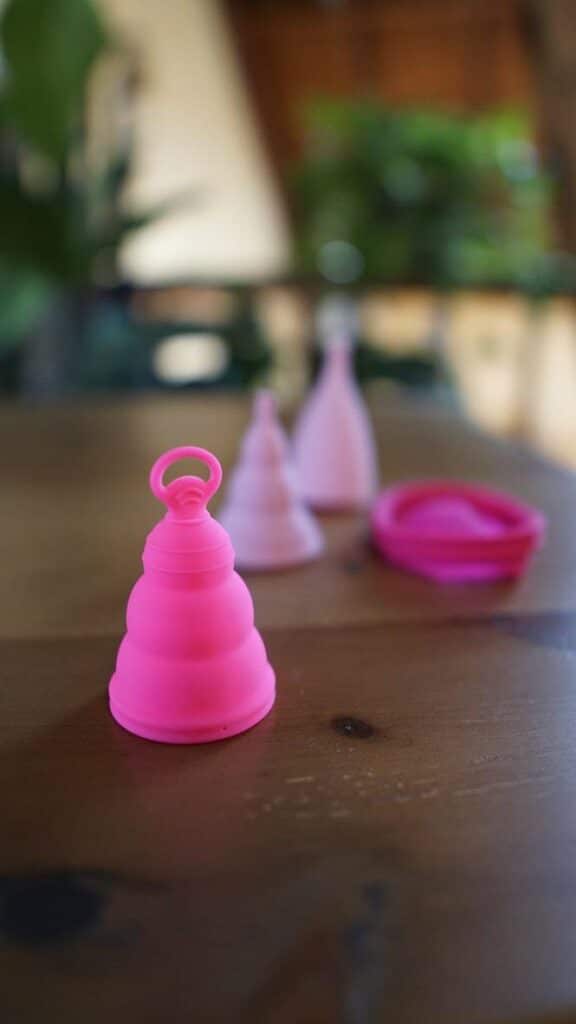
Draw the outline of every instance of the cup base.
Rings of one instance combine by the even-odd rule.
[[[258,724],[271,710],[275,702],[275,693],[273,689],[264,705],[251,714],[226,724],[208,728],[196,728],[192,727],[179,729],[169,728],[158,726],[136,719],[127,713],[111,698],[109,704],[111,715],[122,728],[135,735],[154,742],[169,744],[200,744],[213,742],[226,739],[244,732]],[[272,674],[272,686],[275,681]]]

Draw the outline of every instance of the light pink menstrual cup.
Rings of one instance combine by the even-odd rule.
[[[233,569],[234,551],[225,529],[211,517],[205,506],[219,486],[222,474],[218,460],[208,451],[186,445],[163,454],[153,466],[149,480],[153,494],[168,507],[166,515],[148,535],[143,555],[144,573],[135,584],[128,601],[126,634],[121,644],[109,690],[111,714],[122,727],[139,736],[164,743],[202,743],[226,738],[251,728],[269,712],[275,700],[275,679],[262,639],[255,628],[252,599],[245,583]],[[165,485],[162,476],[171,464],[183,458],[196,458],[209,465],[209,480],[184,475]]]
[[[294,459],[298,480],[304,499],[314,508],[327,511],[363,508],[369,505],[375,495],[377,484],[377,463],[374,439],[368,411],[353,373],[350,346],[347,342],[337,339],[327,345],[321,371],[300,415],[294,431]]]
[[[292,468],[289,462],[287,440],[278,420],[275,399],[271,392],[261,391],[256,395],[252,420],[244,438],[238,463],[233,473],[225,503],[219,514],[220,521],[229,534],[235,550],[237,568],[249,570],[274,570],[296,565],[316,558],[323,549],[323,540],[320,528],[300,497]]]

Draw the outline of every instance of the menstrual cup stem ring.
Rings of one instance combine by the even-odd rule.
[[[202,448],[193,446],[180,446],[166,452],[157,459],[151,470],[149,480],[151,490],[154,496],[174,511],[182,506],[183,490],[189,490],[200,499],[203,504],[207,503],[219,488],[222,478],[222,470],[218,459],[210,452]],[[209,478],[205,481],[197,477],[180,477],[165,486],[163,478],[165,471],[173,464],[185,458],[193,458],[205,463],[209,469]]]

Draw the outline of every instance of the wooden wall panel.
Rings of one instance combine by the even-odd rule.
[[[390,104],[431,105],[461,110],[486,108],[504,104],[532,105],[532,92],[519,17],[520,0],[350,0],[331,5],[315,0],[229,0],[227,5],[243,63],[273,159],[282,168],[301,152],[303,135],[302,110],[314,95],[349,96],[375,95]]]

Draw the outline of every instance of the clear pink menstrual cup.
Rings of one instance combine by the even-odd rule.
[[[311,507],[322,511],[345,511],[369,506],[375,495],[378,476],[375,444],[369,414],[354,375],[351,348],[346,340],[335,338],[326,346],[322,368],[295,426],[293,443],[294,461],[301,493]]]
[[[426,481],[397,485],[382,492],[375,502],[372,513],[372,534],[376,548],[392,562],[408,570],[441,582],[486,581],[519,577],[526,569],[531,555],[542,544],[546,525],[544,516],[537,510],[503,493],[475,485],[448,481]]]
[[[240,569],[255,570],[276,570],[300,564],[318,557],[324,546],[323,539],[319,526],[300,496],[289,460],[288,445],[277,415],[275,396],[270,392],[263,390],[256,393],[252,420],[243,440],[239,459],[232,476],[227,496],[218,518],[230,535],[236,554],[236,564]]]
[[[194,447],[180,447],[163,454],[153,466],[149,480],[153,494],[168,507],[165,516],[148,535],[143,554],[144,573],[135,584],[128,601],[126,634],[121,644],[109,690],[111,714],[122,727],[139,736],[164,743],[201,743],[222,739],[247,730],[261,720],[270,710],[275,700],[275,678],[262,640],[254,625],[253,602],[244,581],[233,571],[234,552],[226,530],[212,518],[205,506],[219,486],[222,474],[219,462],[210,452]],[[208,465],[210,472],[209,480],[184,475],[164,485],[163,474],[171,464],[183,458],[196,458]]]

